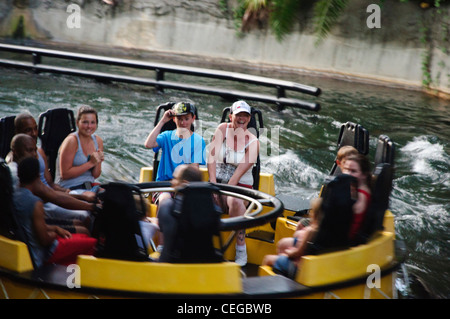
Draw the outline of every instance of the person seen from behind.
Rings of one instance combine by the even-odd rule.
[[[35,267],[39,267],[45,264],[53,263],[67,265],[75,263],[78,255],[82,254],[93,255],[97,240],[84,234],[73,234],[57,226],[45,224],[45,214],[42,200],[33,194],[34,189],[41,187],[41,182],[39,176],[39,161],[34,157],[27,157],[20,162],[18,166],[19,187],[14,193],[13,198],[15,209],[15,216],[17,224],[21,227],[24,239],[30,251]]]
[[[53,218],[54,220],[73,219],[85,220],[90,215],[88,211],[80,209],[67,209],[64,204],[60,205],[57,205],[48,200],[44,206],[47,218]],[[30,113],[24,112],[17,115],[14,122],[16,134],[25,134],[34,139],[36,146],[38,141],[38,127],[36,121]],[[49,170],[47,157],[42,147],[37,147],[37,156],[40,166],[40,178],[43,184],[49,188],[57,192],[69,193],[70,189],[65,188],[54,182]],[[70,196],[83,201],[93,202],[95,199],[95,193],[91,192],[86,192],[82,194],[70,194]],[[11,152],[11,160],[12,158],[12,150]]]
[[[62,191],[57,191],[50,187],[44,184],[40,178],[32,190],[34,195],[40,198],[44,203],[45,216],[47,223],[56,224],[69,230],[74,233],[87,233],[91,222],[89,212],[95,210],[95,204],[80,200]],[[30,157],[37,158],[37,151],[36,144],[33,138],[25,134],[16,134],[11,141],[11,160],[8,164],[12,176],[14,189],[18,188],[19,184],[18,175],[18,165],[24,159]]]
[[[161,253],[159,261],[166,262],[170,260],[170,252],[172,252],[176,244],[176,238],[178,226],[178,220],[174,213],[174,198],[169,198],[160,204],[158,215],[158,221],[161,233],[164,237],[164,246],[160,248]],[[171,182],[172,186],[175,190],[191,182],[198,182],[202,181],[202,175],[199,169],[194,165],[183,164],[176,167]],[[175,197],[178,196],[175,191]],[[191,248],[195,250],[195,247]]]

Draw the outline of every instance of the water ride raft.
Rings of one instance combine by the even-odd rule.
[[[79,256],[76,264],[67,266],[51,264],[35,268],[25,243],[4,233],[0,237],[0,297],[7,298],[256,298],[397,298],[395,285],[396,271],[401,264],[405,253],[403,246],[395,237],[394,216],[388,208],[393,176],[393,142],[384,135],[379,137],[375,153],[372,190],[373,201],[369,210],[370,221],[358,243],[303,256],[298,271],[292,279],[267,266],[260,266],[265,255],[276,253],[276,244],[281,238],[293,235],[299,218],[308,216],[309,201],[284,195],[275,196],[275,183],[273,175],[256,170],[258,184],[255,190],[221,184],[208,184],[208,174],[206,168],[201,168],[204,181],[192,187],[211,188],[216,192],[245,199],[251,202],[245,216],[232,218],[222,216],[218,235],[213,244],[223,258],[218,262],[192,262],[164,263],[151,260],[130,260],[100,256]],[[337,146],[353,145],[362,153],[368,154],[368,132],[358,125],[348,122],[342,126]],[[153,182],[154,167],[142,167],[138,183],[130,186],[143,195],[162,190],[173,191],[169,183]],[[248,254],[248,265],[242,268],[234,262],[234,231],[246,228],[246,242]],[[150,196],[145,199],[146,216],[156,217],[156,206],[149,201]],[[146,256],[158,256],[155,247],[151,245],[146,248]],[[336,173],[332,171],[329,179],[333,180]]]

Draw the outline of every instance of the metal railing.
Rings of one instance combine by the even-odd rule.
[[[226,99],[244,99],[274,104],[278,105],[280,110],[286,106],[295,107],[317,112],[320,108],[320,104],[287,97],[285,91],[294,91],[318,97],[322,91],[318,88],[294,82],[240,73],[192,67],[149,62],[128,59],[116,58],[94,55],[14,45],[0,43],[0,51],[5,51],[31,55],[31,62],[27,62],[9,59],[0,59],[0,66],[18,68],[31,70],[37,73],[46,72],[86,77],[102,81],[113,81],[143,85],[155,87],[159,91],[166,89],[182,90],[204,94],[220,96]],[[166,73],[182,74],[197,77],[203,77],[247,83],[261,86],[272,87],[276,89],[276,95],[269,95],[186,83],[168,81],[164,79]],[[123,67],[156,71],[155,79],[73,68],[51,65],[42,63],[42,57],[54,58]]]

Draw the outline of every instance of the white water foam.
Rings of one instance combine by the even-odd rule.
[[[319,188],[326,176],[318,170],[304,162],[293,151],[289,150],[281,155],[268,158],[263,164],[264,166],[264,170],[277,176],[279,180],[279,183],[285,183],[297,185],[300,187],[300,185],[313,189]]]
[[[448,165],[449,163],[449,156],[445,153],[444,146],[438,143],[432,142],[428,136],[413,137],[413,141],[407,143],[407,144],[399,150],[406,155],[411,164],[411,168],[414,173],[420,174],[429,177],[433,180],[440,180],[449,186],[449,177],[450,173],[446,173],[442,174],[442,171],[435,166],[439,164]]]

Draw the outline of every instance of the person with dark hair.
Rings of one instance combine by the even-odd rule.
[[[24,112],[16,116],[14,122],[15,130],[15,134],[20,134],[22,133],[28,135],[34,139],[37,146],[38,138],[38,127],[36,121],[32,115],[28,112]],[[42,147],[37,147],[37,154],[40,165],[40,177],[42,182],[46,185],[58,191],[68,192],[69,190],[54,182],[48,167],[48,161],[46,153]],[[84,196],[80,195],[76,197],[84,200],[92,201],[95,195],[96,194],[85,194]]]
[[[71,219],[73,218],[83,220],[89,217],[89,212],[80,208],[76,209],[67,209],[64,205],[57,205],[48,200],[44,206],[47,218],[60,219]],[[25,112],[16,116],[15,121],[14,120],[16,134],[25,134],[34,139],[36,146],[38,139],[38,129],[36,121],[30,113]],[[47,157],[41,146],[36,151],[40,166],[40,178],[43,184],[57,192],[68,193],[70,190],[63,187],[56,183],[54,183],[48,167],[48,162]],[[86,192],[82,194],[69,194],[73,197],[84,201],[93,202],[95,198],[95,193],[91,192]],[[12,153],[11,151],[10,159],[12,160]]]
[[[198,182],[202,181],[202,175],[200,170],[196,166],[187,164],[183,164],[176,168],[174,172],[173,177],[174,177],[171,182],[172,187],[175,188],[180,186],[189,182]]]
[[[178,224],[178,220],[173,213],[174,203],[174,198],[169,198],[160,204],[158,215],[158,221],[161,233],[160,241],[164,237],[164,246],[158,249],[161,250],[160,261],[168,262],[171,259],[169,255],[175,245],[176,235]],[[171,183],[173,188],[180,187],[191,182],[199,182],[203,179],[200,171],[196,166],[184,164],[179,166],[175,169]]]
[[[78,108],[76,123],[78,131],[67,136],[64,140],[60,147],[57,165],[56,180],[61,186],[68,188],[72,190],[95,191],[95,180],[101,175],[102,163],[104,159],[103,148],[103,140],[95,133],[98,127],[98,115],[96,110],[89,106],[84,105]]]
[[[13,198],[15,209],[15,218],[17,223],[22,230],[24,238],[22,238],[26,243],[29,249],[35,267],[39,267],[47,263],[54,263],[68,265],[76,262],[76,257],[81,254],[93,255],[97,240],[84,234],[73,234],[57,226],[45,224],[45,214],[42,199],[32,194],[36,189],[40,188],[42,184],[39,177],[39,161],[34,157],[28,157],[21,160],[18,166],[19,187],[14,193]]]
[[[19,179],[20,184],[18,185],[27,185],[29,184],[36,179],[36,173],[39,169],[39,163],[38,161],[26,160],[24,164],[18,166],[18,170],[17,175]]]
[[[42,182],[40,177],[33,190],[33,194],[43,200],[45,213],[47,222],[52,224],[56,224],[73,232],[88,233],[88,228],[90,224],[90,217],[89,212],[95,208],[94,204],[76,198],[64,192],[57,191]],[[24,159],[30,157],[37,158],[36,144],[31,136],[24,134],[16,134],[11,141],[12,156],[11,161],[8,165],[10,169],[14,188],[18,188],[19,184],[18,175],[18,164]]]
[[[310,214],[312,214],[311,225],[296,231],[293,237],[288,237],[280,239],[277,244],[277,251],[278,255],[268,255],[264,257],[262,264],[270,266],[291,278],[295,277],[300,257],[307,251],[311,252],[323,249],[341,248],[346,246],[355,236],[361,226],[371,201],[371,192],[370,187],[371,169],[369,160],[365,155],[357,153],[346,155],[341,163],[342,175],[334,178],[333,183],[344,176],[353,180],[356,179],[355,183],[345,184],[340,181],[339,190],[345,190],[350,201],[345,200],[346,196],[336,196],[336,185],[334,192],[334,200],[332,195],[326,201],[323,197],[313,200]],[[343,224],[336,223],[336,220],[330,220],[330,216],[338,217],[338,219],[345,220]],[[324,210],[328,212],[328,223],[322,223],[324,214]],[[327,234],[327,237],[317,235],[320,226],[321,234]],[[335,198],[343,199],[343,203],[337,203]],[[345,217],[341,214],[335,214],[343,212],[348,212]],[[308,249],[306,244],[310,242],[312,248]],[[346,184],[348,188],[342,188]],[[338,211],[332,211],[335,207]],[[335,234],[339,234],[339,240]],[[328,195],[333,194],[332,190]]]
[[[356,190],[357,194],[357,199],[355,203],[352,207],[353,213],[353,220],[350,231],[350,239],[352,239],[357,233],[362,224],[363,220],[371,201],[371,190],[370,186],[371,174],[371,167],[370,162],[364,154],[349,155],[343,163],[342,169],[342,173],[350,175],[357,179],[358,185]]]

